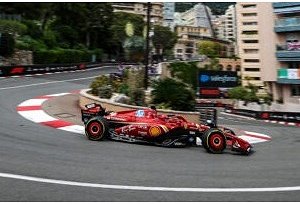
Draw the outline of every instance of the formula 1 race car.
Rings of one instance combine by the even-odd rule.
[[[204,148],[211,153],[222,153],[226,148],[239,153],[247,155],[251,152],[252,146],[246,141],[236,136],[234,132],[228,128],[218,127],[212,123],[204,124],[198,124],[189,122],[181,116],[169,115],[159,115],[154,107],[146,109],[132,110],[116,112],[108,112],[99,104],[92,103],[85,106],[86,108],[81,110],[82,116],[82,120],[85,125],[85,133],[89,140],[97,141],[106,139],[136,143],[148,143],[160,146],[167,147],[197,146],[197,138],[199,138]]]

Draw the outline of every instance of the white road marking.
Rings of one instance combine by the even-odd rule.
[[[128,190],[151,191],[158,191],[181,192],[208,192],[206,193],[215,192],[268,192],[291,191],[300,191],[300,186],[284,187],[278,187],[256,188],[187,188],[165,187],[155,187],[139,186],[117,185],[102,184],[94,183],[90,183],[70,181],[51,179],[35,177],[20,175],[5,173],[0,173],[0,177],[31,181],[35,182],[55,184],[64,185],[76,186],[85,187],[100,188],[109,189]]]
[[[98,76],[92,76],[94,77],[89,77],[81,78],[73,79],[65,80],[55,81],[40,83],[33,84],[23,85],[18,86],[6,87],[0,88],[0,90],[18,89],[21,88],[30,87],[34,86],[45,85],[59,83],[69,82],[73,81],[77,81],[89,79],[95,78]]]

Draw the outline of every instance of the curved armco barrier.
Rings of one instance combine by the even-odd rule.
[[[79,70],[83,70],[91,68],[114,65],[115,66],[119,64],[117,63],[74,63],[70,64],[53,64],[33,65],[25,65],[5,66],[1,66],[0,69],[0,77],[13,76],[22,75],[39,74],[53,72],[72,71]],[[135,63],[123,63],[123,65],[132,65]]]
[[[224,112],[240,115],[250,117],[261,120],[264,120],[265,122],[280,123],[278,124],[292,125],[300,127],[300,113],[298,112],[282,112],[262,111],[257,111],[241,109],[226,109],[226,111]]]
[[[50,95],[40,96],[36,98],[27,100],[18,105],[17,110],[19,114],[23,116],[23,117],[36,123],[54,128],[71,132],[79,134],[85,134],[84,127],[83,125],[75,125],[67,121],[60,120],[48,115],[47,113],[42,110],[42,104],[49,99],[56,97],[63,96],[72,93],[60,93],[58,94],[54,94]],[[271,137],[267,135],[259,133],[240,130],[238,133],[239,137],[240,137],[252,144],[257,143],[265,142],[271,140]]]

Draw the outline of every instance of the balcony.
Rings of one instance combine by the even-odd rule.
[[[290,69],[282,68],[277,70],[277,83],[282,84],[300,84],[300,69]]]
[[[277,3],[273,3],[273,8],[282,8],[289,7],[300,6],[300,3],[298,2],[275,2]]]
[[[282,3],[284,2],[279,3],[279,2],[277,3],[273,3],[274,13],[279,14],[281,14],[296,13],[300,11],[300,3],[298,2],[288,2]]]
[[[300,43],[298,42],[292,42],[294,43],[289,43],[282,45],[277,45],[276,47],[277,51],[276,52],[276,56],[278,61],[300,61]]]
[[[275,21],[275,29],[274,27],[275,32],[287,32],[300,31],[300,18],[298,17],[294,17],[292,18],[285,18],[279,19]]]

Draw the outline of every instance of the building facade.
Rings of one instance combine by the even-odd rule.
[[[197,42],[203,38],[204,37],[209,37],[211,36],[210,32],[207,28],[190,26],[179,25],[175,27],[175,32],[177,33],[178,39],[176,44],[174,48],[174,52],[175,58],[185,60],[195,58],[199,55],[197,52]]]
[[[277,3],[267,2],[242,2],[237,4],[237,36],[239,47],[239,56],[241,59],[241,65],[242,83],[244,86],[250,83],[259,86],[264,86],[267,92],[271,93],[275,102],[283,103],[286,106],[298,108],[300,104],[300,16],[300,3],[296,2]]]
[[[192,8],[182,13],[177,13],[176,16],[175,20],[175,25],[180,25],[196,27],[200,27],[205,28],[209,30],[211,36],[215,35],[214,34],[211,21],[212,17],[211,9],[201,3],[198,3]]]
[[[264,86],[266,67],[274,67],[276,62],[274,54],[275,50],[274,43],[275,45],[275,35],[273,31],[273,24],[274,24],[272,15],[273,11],[272,8],[272,4],[268,2],[264,3],[254,2],[241,2],[236,4],[237,31],[238,51],[238,55],[241,59],[241,63],[242,85],[246,86],[250,83],[254,85],[262,87]],[[269,73],[268,77],[271,75]]]
[[[269,88],[274,94],[275,100],[280,100],[287,104],[300,104],[300,2],[291,2],[281,3],[272,3],[273,10],[273,14],[275,17],[275,21],[273,29],[275,31],[276,49],[276,69],[274,69],[272,74],[265,79]]]
[[[228,7],[228,8],[225,12],[225,23],[224,27],[225,31],[224,32],[225,36],[224,36],[226,40],[228,40],[234,42],[236,41],[236,34],[237,30],[236,23],[236,14],[235,5],[232,5]]]
[[[147,19],[147,2],[113,2],[112,5],[115,13],[116,12],[122,12],[138,14],[143,16],[145,22]],[[157,2],[151,2],[151,6],[150,19],[151,23],[155,24],[156,25],[162,25],[163,23],[163,3]]]
[[[175,2],[164,2],[163,5],[163,26],[169,27],[172,31],[174,31],[175,21],[174,23],[175,6]]]

